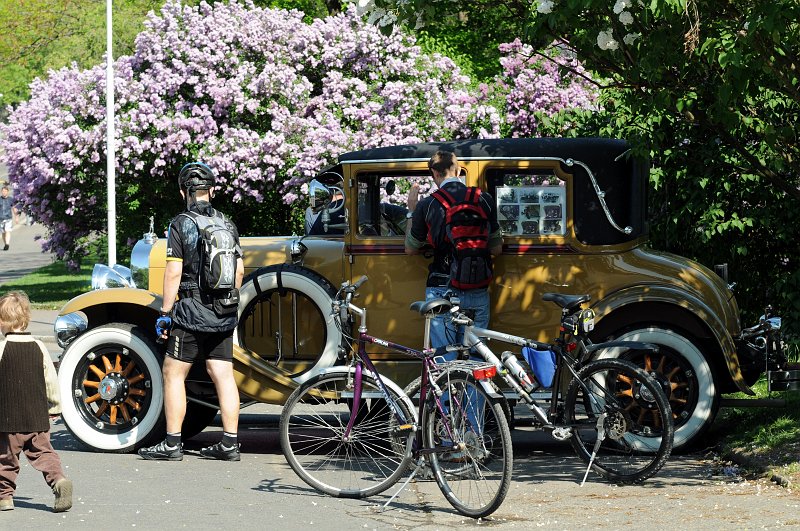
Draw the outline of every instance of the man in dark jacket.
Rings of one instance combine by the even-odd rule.
[[[164,380],[164,398],[167,438],[157,445],[139,450],[139,455],[145,459],[177,461],[183,459],[183,446],[181,440],[181,429],[186,411],[185,380],[195,360],[203,360],[217,391],[223,427],[223,439],[218,443],[202,449],[200,453],[205,457],[231,461],[240,461],[240,454],[237,436],[240,399],[232,368],[233,346],[233,332],[238,322],[238,312],[221,314],[211,298],[200,286],[201,257],[199,228],[194,219],[185,213],[175,217],[169,227],[167,257],[164,279],[163,304],[156,328],[161,340],[167,340],[166,354],[162,368]],[[181,194],[186,201],[187,213],[193,212],[211,217],[218,216],[236,240],[235,297],[241,286],[244,270],[237,229],[233,223],[210,205],[215,179],[213,171],[203,163],[195,162],[183,166],[178,179]]]
[[[487,288],[464,290],[455,289],[450,286],[450,263],[453,253],[453,247],[446,238],[445,223],[446,212],[444,206],[430,194],[416,204],[416,188],[412,187],[409,197],[409,206],[411,223],[406,235],[405,246],[406,253],[412,255],[419,254],[424,246],[428,244],[433,247],[434,257],[430,265],[426,285],[426,300],[441,298],[448,290],[457,296],[463,309],[473,310],[475,326],[484,328],[488,328],[490,313],[490,302]],[[437,187],[445,190],[457,201],[463,201],[469,188],[459,179],[460,167],[456,154],[446,151],[437,151],[429,161],[429,168]],[[489,240],[488,245],[491,256],[498,256],[502,250],[502,238],[497,219],[496,210],[490,195],[483,192],[480,197],[480,204],[489,220]],[[449,324],[446,329],[443,318],[437,318],[431,324],[431,347],[438,348],[456,342],[456,330]]]

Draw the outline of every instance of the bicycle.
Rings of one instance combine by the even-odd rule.
[[[657,473],[668,459],[673,447],[674,421],[666,392],[670,391],[668,382],[657,382],[655,368],[651,368],[652,376],[628,360],[614,358],[593,360],[593,355],[602,349],[659,350],[655,344],[631,341],[615,341],[593,344],[588,336],[594,326],[594,310],[581,308],[590,299],[589,295],[571,295],[547,293],[542,296],[544,301],[552,301],[562,309],[559,336],[553,343],[543,343],[522,337],[476,327],[468,315],[460,310],[456,298],[431,300],[439,313],[447,314],[463,335],[460,344],[450,345],[445,349],[459,352],[461,357],[476,354],[494,366],[500,376],[533,414],[535,427],[550,431],[555,439],[564,441],[569,439],[575,452],[588,465],[581,484],[585,483],[591,469],[612,482],[639,483]],[[543,384],[530,376],[514,354],[507,350],[500,360],[486,344],[486,338],[539,351],[538,356],[550,356],[550,365],[538,379],[552,380]],[[417,379],[406,387],[405,392],[414,397],[420,385]],[[506,414],[510,416],[511,409],[506,405]]]
[[[332,318],[336,320],[345,340],[341,350],[349,355],[348,364],[322,370],[296,389],[287,400],[280,421],[281,446],[288,463],[303,481],[318,491],[337,497],[361,498],[385,491],[397,482],[413,462],[416,466],[397,492],[385,503],[385,508],[418,473],[427,461],[439,487],[451,505],[461,514],[475,518],[487,516],[501,506],[510,486],[513,456],[510,430],[500,402],[502,398],[490,382],[497,369],[487,362],[462,361],[450,364],[438,363],[429,344],[429,327],[435,311],[424,301],[414,303],[411,308],[423,315],[426,321],[423,349],[418,350],[368,335],[366,323],[367,311],[352,304],[352,299],[366,276],[354,283],[344,282],[332,302]],[[366,344],[374,344],[420,359],[422,363],[419,408],[415,410],[413,403],[395,383],[379,374],[366,352]],[[354,315],[360,318],[357,338],[348,337],[350,320]],[[357,348],[348,348],[351,342],[357,342]]]

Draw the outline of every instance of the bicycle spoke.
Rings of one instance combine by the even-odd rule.
[[[629,362],[616,359],[604,359],[589,363],[579,371],[580,381],[574,380],[570,385],[565,402],[568,419],[573,428],[572,444],[579,456],[587,463],[591,462],[591,468],[612,481],[627,482],[639,482],[655,474],[667,459],[672,448],[673,428],[669,403],[657,383],[643,371]],[[598,445],[598,436],[604,437]]]
[[[352,411],[354,401],[346,397],[352,397],[351,378],[345,373],[323,375],[306,383],[295,391],[285,405],[281,421],[281,444],[288,462],[303,480],[314,488],[332,495],[346,497],[361,497],[381,492],[397,481],[407,466],[411,455],[406,451],[411,440],[411,433],[395,435],[392,430],[397,424],[392,411],[384,399],[362,398],[358,411]],[[362,382],[364,395],[380,394],[377,384],[372,377],[365,376]],[[413,419],[413,413],[402,404],[403,414]],[[356,416],[348,432],[352,415]]]
[[[429,404],[426,408],[426,423],[424,434],[426,447],[448,446],[450,437],[456,445],[450,450],[442,450],[430,456],[435,479],[450,503],[462,514],[474,517],[481,517],[492,513],[501,505],[510,484],[512,455],[510,432],[501,406],[490,399],[468,374],[461,372],[454,375],[446,374],[441,377],[446,385],[439,384],[447,391],[442,397],[444,416],[438,408]]]

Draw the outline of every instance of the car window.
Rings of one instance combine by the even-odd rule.
[[[490,170],[487,174],[489,189],[496,201],[499,225],[504,236],[566,235],[566,183],[550,171],[541,169],[525,172],[509,169],[507,170]]]
[[[358,188],[357,194],[358,212],[358,235],[366,237],[404,237],[406,228],[407,200],[409,191],[413,183],[418,184],[421,192],[420,199],[435,189],[433,182],[429,175],[418,172],[393,172],[389,173],[370,173],[358,175]]]

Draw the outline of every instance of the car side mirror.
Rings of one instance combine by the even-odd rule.
[[[315,179],[309,183],[309,200],[310,206],[313,212],[318,213],[324,208],[326,208],[331,202],[331,190],[326,186]]]

